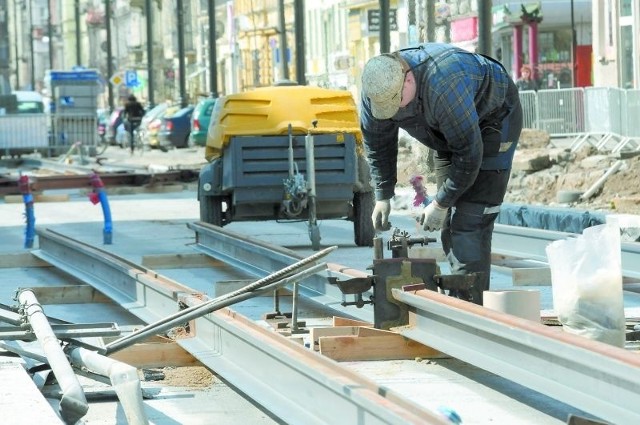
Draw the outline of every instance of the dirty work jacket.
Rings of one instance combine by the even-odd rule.
[[[427,43],[415,47],[399,50],[399,54],[412,70],[416,81],[416,94],[413,100],[390,119],[380,120],[372,117],[369,99],[363,95],[360,113],[361,126],[375,187],[376,200],[393,198],[397,176],[398,130],[400,126],[420,142],[444,155],[450,155],[452,163],[448,176],[436,195],[437,203],[444,207],[450,207],[473,183],[480,169],[493,170],[510,169],[517,140],[503,140],[502,134],[506,134],[502,121],[519,101],[515,84],[501,64],[487,57],[469,52],[447,44]]]

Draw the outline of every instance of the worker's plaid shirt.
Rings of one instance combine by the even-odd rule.
[[[363,135],[376,191],[376,199],[389,199],[393,196],[396,182],[398,143],[398,128],[402,128],[425,145],[440,152],[451,155],[452,165],[448,178],[435,197],[440,206],[448,207],[454,204],[457,198],[472,185],[480,169],[483,155],[482,129],[488,126],[495,126],[509,112],[505,108],[505,100],[509,86],[516,87],[507,72],[499,63],[480,55],[471,53],[450,45],[435,43],[427,43],[416,47],[401,50],[400,54],[411,67],[416,79],[416,95],[412,102],[388,120],[377,120],[371,114],[369,99],[362,96],[360,115]]]

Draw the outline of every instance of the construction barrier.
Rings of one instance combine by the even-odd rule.
[[[599,150],[608,152],[633,151],[640,150],[640,122],[637,118],[640,114],[640,90],[602,87],[531,91],[522,91],[520,95],[524,116],[524,127],[541,130],[549,133],[552,138],[574,138],[570,148],[575,151],[587,143]]]

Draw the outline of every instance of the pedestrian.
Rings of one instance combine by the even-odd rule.
[[[390,206],[397,180],[398,130],[402,128],[419,141],[433,150],[437,192],[424,208],[420,222],[425,231],[441,231],[441,242],[453,274],[464,275],[476,273],[478,280],[471,290],[448,294],[482,305],[482,292],[489,289],[492,231],[508,185],[513,156],[522,128],[522,111],[517,88],[504,67],[494,59],[446,44],[427,43],[374,57],[363,68],[360,119],[368,160],[374,182],[376,202],[372,216],[374,227],[378,230],[387,228]]]
[[[533,90],[537,91],[538,87],[536,80],[532,79],[532,75],[531,68],[526,65],[522,65],[520,72],[520,78],[516,82],[517,87],[520,91]]]
[[[134,134],[135,130],[140,124],[143,117],[145,113],[144,107],[142,105],[132,93],[128,98],[124,110],[124,119],[125,127],[129,134],[131,154],[133,154],[135,145],[134,138]]]

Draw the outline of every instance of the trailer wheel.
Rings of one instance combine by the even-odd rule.
[[[374,205],[374,192],[356,192],[353,199],[354,215],[354,238],[356,246],[373,246],[373,241],[375,234],[371,217]]]
[[[200,204],[200,220],[204,222],[218,226],[223,226],[223,216],[222,207],[223,197],[219,196],[201,196],[199,204]]]

